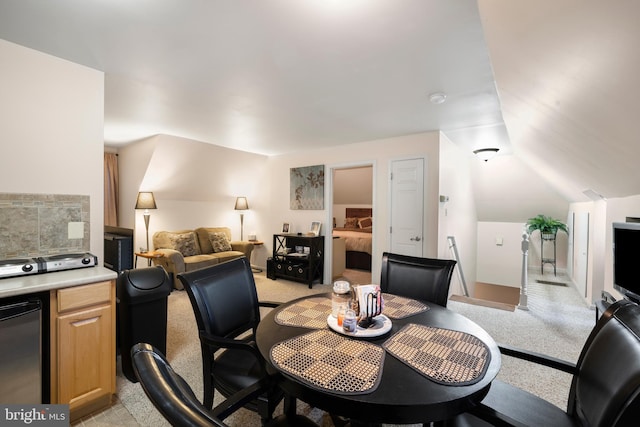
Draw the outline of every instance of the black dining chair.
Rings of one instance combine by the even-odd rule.
[[[424,258],[410,256],[384,252],[382,259],[380,287],[382,292],[434,303],[446,307],[451,279],[456,262],[455,260]]]
[[[611,304],[600,318],[586,341],[576,364],[539,354],[501,346],[502,355],[511,356],[569,373],[573,376],[570,388],[566,411],[528,392],[495,379],[486,397],[474,409],[447,422],[448,426],[464,427],[505,426],[563,426],[618,427],[639,425],[640,416],[640,306],[624,299]]]
[[[285,397],[283,391],[276,385],[276,377],[267,373],[264,360],[255,344],[255,332],[260,320],[260,307],[275,307],[279,304],[268,302],[259,302],[251,267],[246,256],[209,267],[177,275],[189,296],[198,326],[202,357],[204,392],[203,404],[208,408],[212,408],[214,397],[214,390],[218,390],[223,396],[228,397],[265,378],[272,385],[253,401],[248,403],[246,407],[259,413],[265,423],[270,419],[277,404]],[[286,412],[295,411],[295,398],[285,398],[285,408]]]
[[[204,426],[226,427],[224,419],[266,391],[271,387],[269,381],[265,378],[238,392],[228,398],[211,410],[204,407],[196,397],[188,383],[171,366],[164,355],[149,343],[138,343],[131,348],[131,357],[135,374],[148,398],[163,416],[173,426],[181,427]],[[265,426],[270,427],[307,426],[318,426],[306,417],[296,414],[283,414],[270,420]]]

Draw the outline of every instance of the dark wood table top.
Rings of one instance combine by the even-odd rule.
[[[392,319],[392,330],[383,336],[365,340],[380,346],[405,325],[411,323],[465,332],[479,338],[487,347],[491,355],[488,367],[483,378],[471,385],[445,385],[432,381],[388,353],[385,358],[382,375],[379,386],[372,393],[353,395],[341,395],[311,387],[291,376],[283,374],[282,388],[293,396],[313,406],[334,414],[356,419],[363,422],[398,423],[421,423],[448,419],[471,408],[485,396],[501,365],[501,358],[499,350],[493,338],[477,324],[463,316],[450,310],[428,302],[429,310],[403,319]],[[315,295],[288,302],[271,311],[262,319],[257,330],[256,342],[270,369],[275,373],[278,369],[270,362],[270,351],[273,346],[283,341],[313,331],[310,329],[276,324],[275,317],[279,311],[296,302],[306,298],[319,297]]]

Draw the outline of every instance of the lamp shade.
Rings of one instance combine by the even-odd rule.
[[[234,210],[247,210],[249,209],[248,202],[246,197],[237,197],[236,199],[235,206]]]
[[[135,209],[157,209],[154,197],[153,192],[139,192],[137,198]]]

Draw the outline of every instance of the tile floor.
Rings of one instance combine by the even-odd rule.
[[[120,401],[117,397],[113,398],[112,406],[105,410],[87,416],[73,423],[72,426],[85,427],[108,427],[112,426],[125,427],[135,427],[140,425],[137,422]]]

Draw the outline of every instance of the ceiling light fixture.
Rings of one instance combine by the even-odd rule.
[[[478,149],[473,151],[473,153],[477,155],[480,159],[484,160],[485,162],[492,158],[498,153],[499,149],[497,148],[486,148],[482,149]]]
[[[447,95],[444,93],[440,92],[436,92],[429,95],[429,99],[432,104],[438,105],[443,103],[446,101]]]

